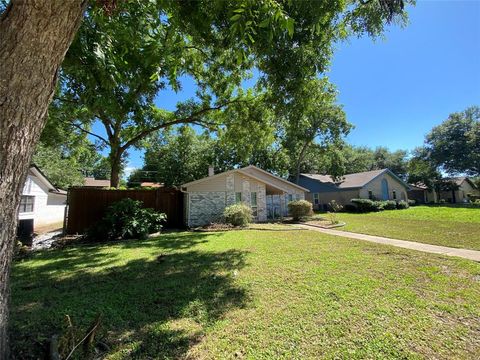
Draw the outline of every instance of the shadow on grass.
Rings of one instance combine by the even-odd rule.
[[[39,261],[33,271],[27,266],[16,266],[12,280],[12,292],[11,341],[13,353],[20,359],[40,357],[45,350],[44,345],[50,336],[61,331],[64,315],[68,314],[76,324],[85,329],[98,312],[102,314],[102,335],[108,345],[117,350],[123,347],[129,348],[129,357],[147,357],[176,358],[184,356],[190,347],[200,339],[204,327],[218,320],[231,309],[247,306],[248,298],[247,290],[235,283],[233,272],[245,266],[245,252],[234,250],[222,252],[201,251],[193,247],[211,238],[212,234],[183,233],[164,235],[157,239],[116,243],[123,249],[116,252],[100,253],[99,250],[109,245],[82,246],[61,250],[37,253],[31,261]],[[134,259],[126,262],[121,257],[139,248],[150,248],[150,259]],[[88,271],[91,267],[106,266],[98,272]]]

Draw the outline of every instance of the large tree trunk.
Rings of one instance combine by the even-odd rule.
[[[109,157],[111,166],[110,185],[112,187],[118,188],[119,187],[122,159],[123,151],[121,151],[121,149],[115,147],[115,146],[111,148],[111,151]]]
[[[34,148],[46,121],[47,110],[55,89],[58,70],[80,24],[86,4],[86,0],[12,0],[0,18],[0,148],[0,359],[6,359],[8,355],[7,320],[8,316],[9,276],[16,229],[18,207],[22,190]]]

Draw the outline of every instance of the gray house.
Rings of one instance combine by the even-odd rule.
[[[306,199],[312,202],[314,209],[319,210],[326,210],[330,201],[334,200],[341,205],[349,204],[351,199],[356,198],[363,198],[379,200],[408,200],[407,191],[410,187],[405,182],[388,169],[370,171],[344,175],[341,179],[335,179],[329,175],[307,174],[300,174],[299,185],[308,189]]]
[[[243,202],[251,206],[255,220],[260,222],[268,219],[287,215],[287,205],[289,201],[305,199],[305,194],[308,190],[302,187],[254,166],[248,166],[217,174],[214,174],[213,168],[209,168],[209,176],[189,183],[183,184],[181,188],[185,195],[185,202],[184,206],[186,225],[191,226],[199,226],[214,222],[220,221],[225,207],[238,202]]]

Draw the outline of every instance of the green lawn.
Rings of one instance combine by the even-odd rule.
[[[480,324],[480,263],[405,250],[306,231],[258,231],[252,230],[220,233],[172,233],[144,241],[118,243],[114,245],[81,246],[37,253],[32,258],[16,262],[13,270],[11,328],[13,351],[20,358],[39,356],[46,339],[61,329],[65,313],[70,315],[74,323],[84,328],[101,312],[103,320],[100,336],[110,349],[107,359],[227,358],[276,359],[340,358],[349,359],[378,358],[428,359],[480,358],[478,331]]]
[[[388,237],[444,246],[480,250],[480,208],[469,208],[442,206],[417,206],[404,210],[394,210],[363,214],[339,213],[338,220],[348,223],[341,230]]]

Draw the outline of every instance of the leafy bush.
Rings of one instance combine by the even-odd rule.
[[[329,207],[331,208],[333,212],[339,212],[343,210],[343,206],[339,204],[334,200],[331,200],[329,203]]]
[[[369,199],[351,199],[351,203],[355,204],[356,208],[357,211],[362,213],[367,212],[378,211],[375,202]]]
[[[374,210],[372,211],[383,211],[386,204],[386,201],[373,201]]]
[[[480,199],[476,199],[475,201],[470,204],[475,207],[480,207]]]
[[[313,204],[308,201],[304,200],[300,200],[296,201],[292,201],[288,203],[288,209],[289,215],[293,216],[293,220],[297,221],[301,219],[302,218],[309,216],[313,213],[312,209],[312,205]]]
[[[397,208],[397,204],[396,201],[392,200],[389,200],[384,202],[383,207],[384,210],[395,210]]]
[[[332,210],[332,212],[328,212],[328,215],[330,219],[331,224],[334,225],[339,223],[339,221],[336,213],[342,210],[343,210],[343,206],[339,204],[334,200],[332,200],[329,202],[329,206]]]
[[[148,234],[160,231],[162,227],[162,223],[167,219],[165,213],[159,213],[149,208],[142,208],[142,202],[126,198],[113,204],[107,209],[107,213],[101,221],[89,229],[87,233],[87,238],[94,240],[106,240],[129,239],[137,238],[142,239],[146,238]]]
[[[444,199],[440,199],[438,202],[441,204],[445,204],[446,202],[446,200]]]
[[[412,199],[409,199],[408,202],[409,206],[415,206],[417,205],[416,200]]]
[[[252,209],[247,205],[243,203],[239,203],[237,204],[231,205],[225,208],[223,215],[226,223],[230,224],[234,226],[245,226],[249,224],[253,220]]]
[[[409,206],[408,202],[407,202],[403,200],[402,200],[397,203],[397,209],[405,209],[409,208]]]

